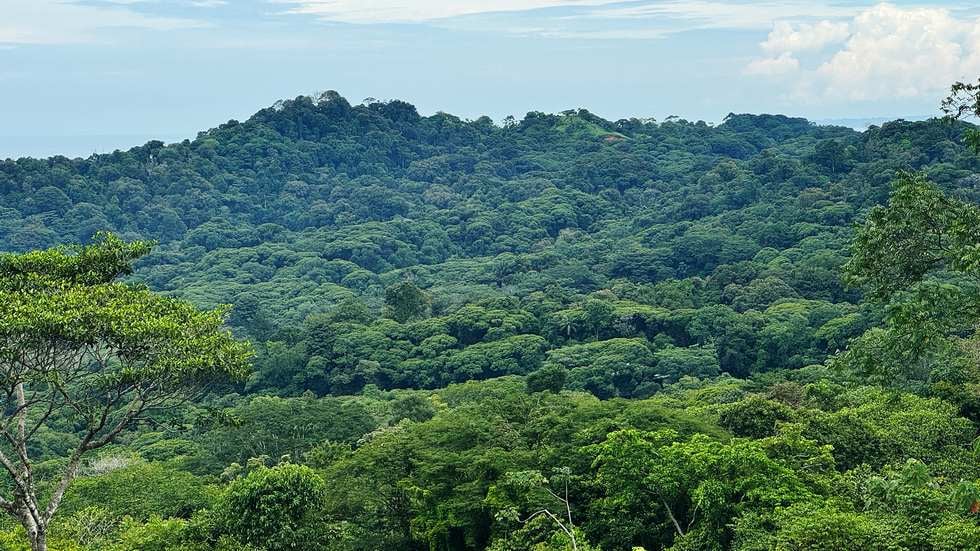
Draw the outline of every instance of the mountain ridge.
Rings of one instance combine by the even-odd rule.
[[[335,92],[330,91],[314,96],[298,96],[292,99],[280,100],[265,108],[259,110],[244,121],[247,122],[268,111],[277,112],[285,107],[308,102],[315,105],[333,100],[342,100],[349,108],[389,105],[409,107],[419,118],[423,118],[410,103],[400,100],[377,101],[372,98],[353,106],[344,98]],[[198,132],[195,138],[175,139],[174,135],[158,138],[152,138],[141,144],[117,148],[111,151],[97,152],[92,154],[111,154],[117,151],[127,151],[157,142],[172,145],[188,140],[193,141],[199,136],[228,125],[241,124],[236,119],[231,119],[210,129]],[[834,122],[861,120],[873,120],[878,123],[891,122],[902,118],[889,119],[882,117],[863,119],[809,119],[778,114],[760,113],[756,114],[744,113],[738,115],[763,117],[774,116],[797,120],[805,120],[817,126],[832,126]],[[635,117],[615,121],[603,119],[581,108],[553,113],[549,115],[554,116],[584,113],[590,120],[600,120],[609,125],[634,121],[655,121],[651,118]],[[40,160],[46,158],[63,156],[72,159],[86,159],[92,156],[72,156],[55,153],[39,157],[27,155],[0,158],[5,161],[12,161],[22,158],[32,158]],[[493,121],[487,115],[471,119],[464,119],[451,115],[447,115],[457,120],[465,122]],[[517,122],[513,117],[505,117],[493,124],[504,127],[510,121]],[[32,136],[33,140],[48,137],[70,139],[79,138],[84,135],[75,136]],[[665,117],[664,122],[677,121],[690,122],[675,116]],[[123,135],[106,135],[118,142]],[[440,111],[426,117],[433,117],[447,114]],[[2,136],[0,138],[14,140],[18,136]],[[724,119],[719,123],[705,123],[714,126],[724,124]],[[529,114],[544,114],[539,111],[530,111]],[[689,121],[697,124],[702,121]]]

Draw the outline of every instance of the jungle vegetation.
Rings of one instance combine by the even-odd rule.
[[[723,123],[638,119],[608,121],[582,109],[494,122],[420,113],[401,100],[353,105],[335,92],[287,100],[174,145],[154,142],[103,156],[0,160],[0,388],[6,397],[0,435],[1,550],[143,551],[418,550],[447,551],[728,550],[968,550],[980,548],[980,167],[975,126],[958,119],[980,110],[974,85],[959,84],[944,107],[950,116],[922,122],[896,121],[861,132],[775,115],[730,114]]]

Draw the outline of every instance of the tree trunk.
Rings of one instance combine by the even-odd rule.
[[[47,551],[48,547],[46,541],[46,528],[38,526],[34,528],[34,531],[28,534],[30,539],[30,543],[32,551]]]

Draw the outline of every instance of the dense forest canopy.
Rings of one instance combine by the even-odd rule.
[[[976,331],[980,305],[980,158],[970,148],[975,127],[955,120],[896,121],[861,132],[775,115],[730,115],[719,125],[681,120],[604,120],[585,110],[471,122],[443,113],[425,117],[401,100],[353,105],[333,92],[283,102],[176,144],[155,143],[85,159],[19,159],[0,162],[0,244],[12,266],[32,257],[15,254],[71,243],[116,243],[154,240],[119,286],[208,310],[232,304],[227,324],[257,349],[251,376],[234,388],[146,417],[83,463],[51,525],[51,548],[132,550],[265,549],[408,550],[723,549],[975,549],[980,547],[980,380]],[[85,428],[69,416],[53,415],[29,446],[41,494],[55,486],[65,464],[65,442],[76,442]],[[0,548],[22,549],[28,540],[14,521],[0,535]]]

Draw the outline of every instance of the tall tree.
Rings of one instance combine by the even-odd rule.
[[[976,84],[957,82],[952,84],[950,94],[942,101],[941,108],[949,121],[967,118],[980,118],[980,79]],[[968,130],[965,136],[967,144],[980,154],[980,130],[973,128]]]
[[[852,257],[845,266],[845,276],[851,283],[866,288],[871,299],[884,306],[886,326],[870,330],[840,358],[847,365],[878,382],[887,384],[932,383],[942,380],[959,385],[976,376],[976,365],[965,361],[963,350],[976,342],[976,324],[980,317],[980,209],[974,204],[950,197],[919,175],[905,173],[896,182],[887,206],[878,206],[870,211],[852,246]]]
[[[0,507],[24,525],[33,551],[47,550],[47,531],[68,487],[77,476],[84,455],[107,445],[153,410],[165,408],[220,381],[245,377],[251,353],[250,345],[235,340],[223,327],[225,309],[203,312],[184,302],[154,294],[145,288],[116,281],[118,277],[131,271],[130,263],[151,250],[148,242],[127,243],[104,233],[90,246],[0,255],[0,394],[5,399],[0,421],[0,467],[7,473],[12,494],[0,495]],[[43,426],[56,419],[79,428],[76,441],[72,442],[60,472],[51,484],[37,482],[31,444]]]

